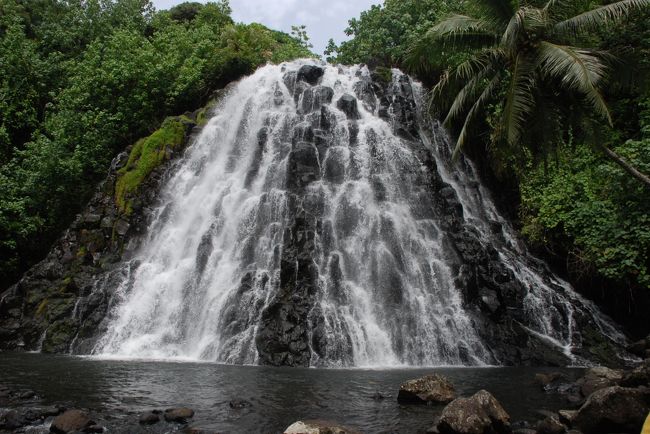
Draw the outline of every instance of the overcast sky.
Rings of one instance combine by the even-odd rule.
[[[344,31],[347,26],[348,19],[359,16],[362,11],[369,9],[372,4],[381,4],[383,0],[230,0],[234,20],[246,23],[259,22],[271,28],[284,31],[290,33],[292,25],[306,25],[308,33],[314,46],[313,51],[321,56],[330,37],[338,43],[346,38]],[[183,2],[185,0],[152,0],[158,10],[162,10]]]

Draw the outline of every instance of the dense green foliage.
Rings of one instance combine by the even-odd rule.
[[[277,62],[311,55],[303,42],[289,35],[270,30],[258,24],[233,24],[227,0],[207,4],[187,3],[166,11],[156,12],[149,0],[0,0],[0,280],[3,286],[15,280],[20,273],[44,255],[49,246],[82,207],[107,169],[110,161],[124,147],[155,130],[165,117],[198,108],[207,101],[212,91],[270,61]]]
[[[604,15],[607,27],[593,15],[572,20],[554,60],[548,55],[542,58],[554,66],[545,79],[538,81],[522,74],[523,90],[507,104],[508,85],[493,86],[493,100],[476,110],[474,128],[467,130],[468,150],[481,166],[496,175],[497,182],[516,187],[520,195],[520,223],[523,233],[538,251],[547,251],[555,259],[564,256],[572,277],[579,278],[585,274],[600,275],[609,280],[610,286],[623,288],[633,286],[650,289],[649,269],[650,265],[650,190],[600,151],[600,144],[609,147],[643,174],[650,174],[650,95],[647,82],[650,53],[650,11],[644,2],[628,1],[626,5],[632,5],[629,15],[610,10]],[[512,68],[515,59],[485,68],[490,58],[471,64],[466,61],[477,48],[507,42],[507,38],[491,37],[484,31],[486,22],[458,18],[436,29],[435,25],[455,14],[479,15],[488,7],[508,3],[507,14],[518,3],[499,0],[460,2],[427,1],[429,8],[417,9],[417,3],[386,0],[383,6],[375,6],[350,22],[348,33],[354,38],[340,45],[330,44],[333,60],[345,63],[367,63],[401,67],[415,73],[427,83],[437,84],[442,68],[454,68],[465,63],[458,73],[484,71],[475,81],[466,77],[434,107],[444,114],[456,100],[456,108],[466,107],[470,97],[477,98],[481,93],[467,88],[464,96],[457,93],[471,81],[477,91],[486,89],[495,71],[507,85],[516,82]],[[557,13],[553,16],[535,15],[534,8],[542,8],[547,2],[531,0],[518,4],[526,10],[510,27],[511,36],[517,34],[514,24],[521,25],[519,37],[533,28],[539,30],[532,39],[523,37],[510,48],[527,56],[538,47],[543,28],[584,12],[612,1],[551,2]],[[588,61],[582,75],[570,83],[567,78],[578,63],[557,59],[577,50],[576,60]],[[519,124],[510,138],[523,146],[502,146],[509,141],[502,122],[507,109],[514,115],[510,120]],[[521,95],[536,89],[547,103],[536,106],[521,104]],[[601,101],[584,99],[589,84],[599,84]],[[550,90],[562,87],[562,80],[575,86],[573,92]],[[562,32],[548,32],[548,38],[560,38]],[[612,27],[616,15],[624,20]],[[597,77],[587,70],[596,65]],[[610,116],[614,127],[607,128]],[[592,115],[594,106],[601,112]]]
[[[328,61],[346,64],[363,63],[387,66],[400,66],[404,59],[407,49],[420,39],[423,34],[439,19],[448,13],[458,11],[463,2],[459,1],[435,0],[386,0],[383,6],[374,5],[368,11],[362,12],[359,19],[354,18],[349,21],[349,26],[344,33],[353,38],[338,45],[331,39],[325,53]]]

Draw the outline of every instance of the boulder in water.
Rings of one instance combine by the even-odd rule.
[[[139,423],[145,425],[149,425],[154,424],[160,421],[160,417],[161,411],[157,410],[151,410],[153,411],[146,412],[140,415],[139,419]]]
[[[303,65],[299,70],[297,74],[297,81],[304,81],[312,85],[316,85],[321,77],[324,75],[324,70],[318,66],[312,65]]]
[[[168,422],[186,423],[188,419],[192,418],[194,416],[194,412],[192,409],[185,407],[181,407],[179,408],[174,408],[166,409],[164,415],[165,420]]]
[[[230,409],[231,408],[236,409],[241,409],[251,407],[252,405],[253,404],[248,401],[243,399],[234,399],[229,402]]]
[[[284,432],[284,434],[360,434],[359,432],[351,428],[337,424],[335,422],[319,420],[306,420],[304,421],[298,421],[289,426]]]
[[[537,434],[563,434],[567,432],[567,428],[556,416],[547,417],[538,423],[537,428]]]
[[[82,431],[87,428],[95,424],[86,412],[76,409],[71,409],[56,417],[50,427],[50,431],[54,433],[61,434],[78,431]]]
[[[450,402],[455,398],[455,390],[453,385],[444,377],[437,374],[433,374],[405,382],[400,387],[397,399],[400,404],[442,404]]]
[[[496,434],[511,434],[510,417],[493,395],[484,390],[480,390],[471,397],[467,398],[458,398],[445,407],[438,423],[437,428],[441,434],[481,434],[485,433]]]
[[[631,387],[646,386],[650,387],[650,358],[642,364],[638,366],[633,370],[631,372],[627,372],[619,383],[620,386],[627,387]]]
[[[597,391],[591,394],[579,410],[571,425],[586,434],[602,434],[614,432],[631,432],[636,433],[641,431],[644,421],[650,410],[650,389],[643,387],[635,389],[612,386]]]
[[[577,384],[580,386],[580,390],[583,396],[587,397],[596,391],[602,389],[617,385],[623,378],[623,372],[619,370],[616,370],[605,367],[596,367],[588,370],[582,378],[578,380]]]

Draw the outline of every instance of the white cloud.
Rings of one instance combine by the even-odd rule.
[[[277,30],[282,30],[289,33],[292,25],[306,25],[314,50],[318,54],[322,54],[329,38],[333,38],[338,42],[346,38],[344,31],[350,18],[358,17],[361,12],[370,8],[371,4],[380,4],[383,0],[230,0],[234,19],[245,23],[254,22],[259,22]],[[165,9],[182,2],[184,0],[152,0],[158,9]]]

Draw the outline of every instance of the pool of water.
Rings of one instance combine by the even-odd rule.
[[[452,381],[460,395],[469,395],[481,389],[487,389],[498,399],[514,421],[534,421],[538,410],[554,411],[563,407],[562,398],[543,392],[534,382],[534,373],[559,369],[519,367],[513,368],[428,368],[406,369],[313,369],[223,365],[208,363],[108,360],[68,356],[22,353],[0,353],[0,383],[15,389],[31,389],[44,399],[41,404],[60,404],[90,410],[93,416],[112,432],[159,433],[173,430],[172,426],[163,423],[149,427],[138,427],[138,415],[141,411],[176,406],[190,406],[196,413],[191,425],[220,433],[278,433],[295,421],[303,419],[320,419],[333,420],[367,433],[420,433],[431,427],[442,406],[401,406],[396,401],[399,385],[406,380],[431,373],[439,373]],[[243,409],[232,409],[228,403],[235,398],[249,401],[253,405]],[[584,370],[565,368],[560,370],[572,379],[578,378]],[[378,392],[387,398],[381,400],[372,398]]]

